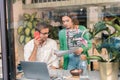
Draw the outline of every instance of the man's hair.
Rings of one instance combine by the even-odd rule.
[[[47,28],[48,28],[48,29],[52,26],[44,22],[39,22],[36,26],[35,30],[40,32],[42,29]]]
[[[78,18],[74,13],[70,13],[67,12],[63,13],[60,15],[61,20],[62,18],[62,17],[66,16],[70,17],[74,25],[78,25],[79,23]],[[62,20],[61,21],[62,23]]]

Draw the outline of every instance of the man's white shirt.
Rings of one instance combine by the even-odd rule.
[[[53,66],[57,67],[58,69],[59,65],[59,61],[57,57],[54,53],[54,50],[58,50],[58,47],[56,41],[52,39],[49,38],[45,41],[47,42],[43,45],[41,46],[43,47],[39,46],[37,52],[36,61],[45,62],[48,64],[48,67],[52,65]],[[28,60],[33,50],[34,46],[34,39],[33,39],[27,43],[24,47],[24,57],[25,61],[30,61]]]

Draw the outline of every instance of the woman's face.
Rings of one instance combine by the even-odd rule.
[[[74,28],[73,27],[73,23],[71,18],[67,16],[63,16],[62,18],[63,26],[64,26],[68,29]]]

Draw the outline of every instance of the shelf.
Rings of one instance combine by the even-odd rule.
[[[83,6],[100,6],[111,5],[120,3],[120,0],[44,0],[46,1],[43,0],[43,2],[39,2],[40,1],[38,0],[39,1],[35,3],[34,3],[30,0],[26,0],[26,4],[23,5],[23,8],[41,8],[39,9],[48,8],[52,8],[50,9],[59,8],[68,8],[72,6],[73,7],[74,6],[78,7]]]

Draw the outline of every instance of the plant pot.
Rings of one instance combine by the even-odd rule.
[[[100,74],[101,80],[118,80],[119,64],[119,62],[99,62]]]

